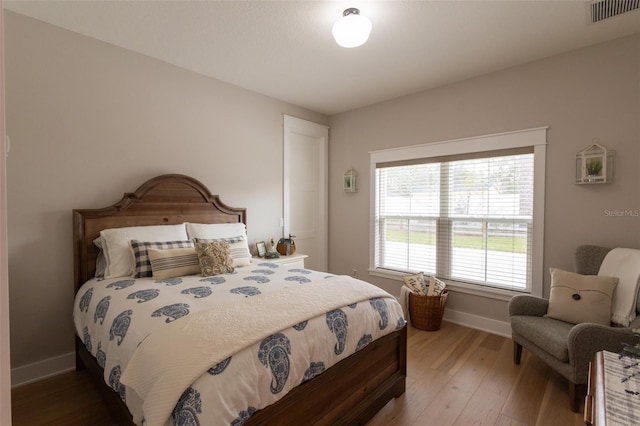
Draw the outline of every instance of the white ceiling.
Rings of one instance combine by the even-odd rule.
[[[588,23],[586,2],[581,0],[433,1],[147,1],[16,1],[4,0],[5,8],[223,81],[322,113],[330,115],[513,66],[578,48],[640,32],[640,9],[596,24]],[[361,47],[350,49],[340,48],[332,38],[331,27],[345,8],[354,6],[371,19],[373,27],[369,41]]]

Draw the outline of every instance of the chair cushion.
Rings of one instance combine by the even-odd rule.
[[[526,316],[511,316],[511,325],[513,330],[524,337],[562,362],[569,362],[568,349],[568,335],[574,324],[561,321],[546,317]]]

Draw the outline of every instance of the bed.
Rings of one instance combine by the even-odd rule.
[[[269,405],[247,412],[235,419],[235,424],[256,425],[263,424],[364,424],[390,400],[403,394],[405,390],[407,334],[403,319],[398,319],[389,332],[362,345],[353,354],[336,360],[334,364],[296,385]],[[143,226],[194,224],[246,224],[246,209],[229,207],[197,180],[184,175],[170,174],[152,178],[132,193],[125,193],[122,199],[114,205],[100,209],[77,209],[73,211],[74,265],[74,282],[76,298],[74,309],[82,304],[87,292],[83,286],[89,282],[96,287],[114,281],[94,279],[99,250],[94,243],[103,230]],[[86,330],[76,330],[76,366],[78,370],[88,370],[100,387],[107,402],[120,424],[133,424],[135,418],[123,401],[123,395],[113,389],[123,389],[119,383],[109,385],[105,377],[104,360],[98,361],[91,352],[91,339],[87,339]],[[174,416],[167,419],[169,424],[199,424],[196,414],[191,418],[178,419]],[[313,281],[304,274],[323,274],[317,271],[296,271],[297,283]],[[139,339],[139,347],[152,347],[154,332]],[[272,268],[267,263],[248,266],[262,270]],[[345,286],[348,282],[339,282],[341,278],[325,274],[330,280]],[[174,321],[167,316],[165,322],[181,325],[186,320]],[[135,359],[142,364],[147,364],[141,356]],[[346,310],[353,309],[357,304],[353,303]],[[192,291],[189,296],[200,297]],[[193,405],[186,413],[194,412]],[[222,424],[234,424],[225,420]],[[117,333],[113,342],[118,341]],[[236,270],[241,275],[241,267]]]

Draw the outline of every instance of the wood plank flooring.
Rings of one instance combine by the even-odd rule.
[[[511,426],[583,426],[582,414],[572,413],[569,408],[568,385],[565,379],[524,350],[521,364],[517,366],[512,363],[512,340],[484,332],[444,322],[440,331],[432,332],[421,331],[410,327],[408,343],[408,367],[407,388],[404,395],[390,402],[369,422],[367,426],[459,426],[482,425]],[[71,372],[33,384],[14,389],[12,395],[13,425],[85,425],[108,426],[116,424],[109,414],[95,386],[85,372]]]

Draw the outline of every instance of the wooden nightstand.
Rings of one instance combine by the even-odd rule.
[[[280,255],[280,258],[269,259],[254,257],[252,259],[252,263],[261,262],[268,262],[277,264],[292,268],[304,268],[305,259],[309,256],[308,255],[295,253],[295,254],[287,256]]]

